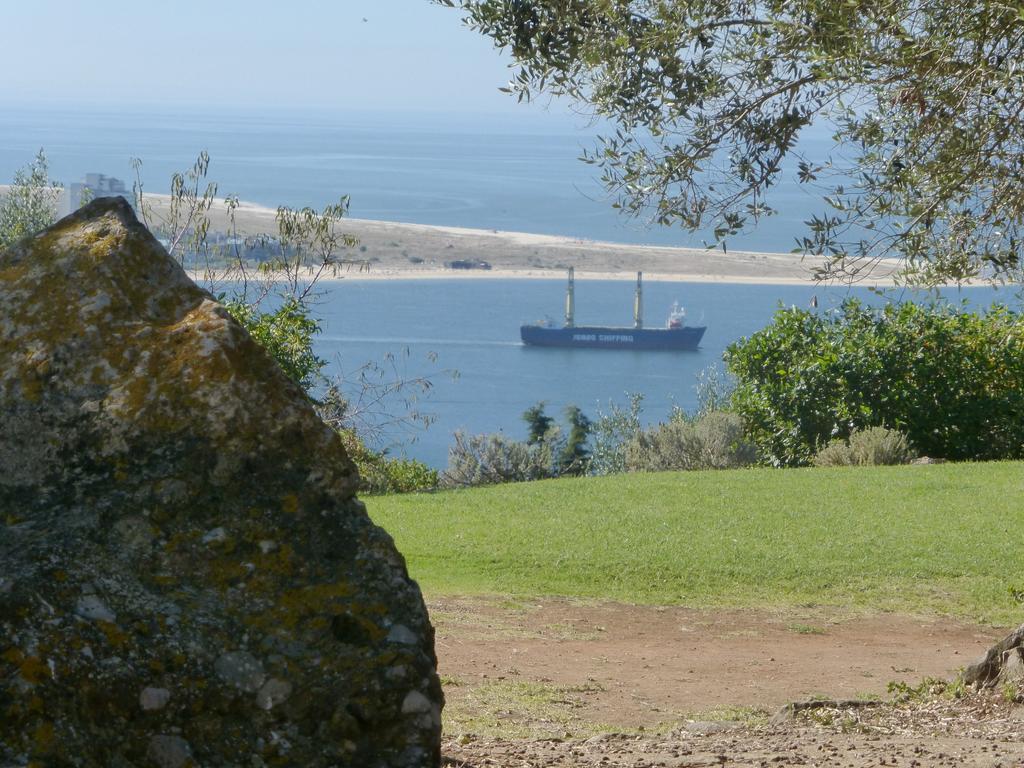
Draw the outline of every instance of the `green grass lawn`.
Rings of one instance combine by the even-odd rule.
[[[772,606],[841,605],[859,609],[937,613],[1002,624],[1024,621],[1024,608],[1008,596],[1009,587],[1024,588],[1024,462],[920,466],[638,474],[548,481],[420,495],[376,497],[366,500],[373,519],[389,531],[408,560],[410,571],[428,594],[560,595],[644,603],[701,606]]]

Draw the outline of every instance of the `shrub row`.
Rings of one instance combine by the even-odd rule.
[[[809,464],[816,453],[833,440],[848,438],[854,430],[885,426],[905,433],[912,447],[929,456],[958,460],[1020,459],[1024,454],[1024,328],[1020,314],[998,306],[983,314],[968,312],[963,306],[902,304],[873,308],[851,299],[838,310],[824,315],[798,309],[779,310],[768,327],[729,346],[724,359],[737,384],[731,402],[764,460],[775,465]]]

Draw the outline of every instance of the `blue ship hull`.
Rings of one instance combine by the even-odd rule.
[[[587,326],[557,328],[534,325],[522,325],[521,330],[521,340],[527,345],[552,347],[651,350],[696,350],[707,328],[686,326],[679,328],[645,329]]]

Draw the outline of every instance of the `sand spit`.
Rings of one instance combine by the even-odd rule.
[[[360,243],[346,257],[369,262],[369,271],[339,266],[337,278],[368,280],[389,279],[427,279],[562,278],[571,265],[582,279],[634,279],[636,271],[643,271],[647,280],[812,285],[812,269],[818,262],[798,255],[631,245],[536,234],[356,219],[345,219],[343,230],[357,237]],[[239,234],[252,235],[276,231],[275,210],[243,202],[235,213]],[[491,265],[491,270],[455,270],[444,267],[445,263],[458,260],[483,260]],[[214,207],[212,229],[222,232],[228,227],[222,207]],[[167,197],[154,195],[148,197],[158,214],[167,207]]]
[[[345,258],[367,261],[368,270],[340,266],[335,274],[322,276],[328,279],[380,280],[385,279],[561,279],[569,266],[574,267],[580,279],[629,280],[640,270],[648,281],[706,282],[795,285],[811,285],[818,259],[794,254],[634,245],[528,233],[346,218],[343,229],[360,240]],[[276,232],[275,209],[243,201],[235,212],[239,235],[248,236]],[[218,201],[210,215],[213,232],[227,232],[228,222],[225,205]],[[170,202],[167,195],[149,194],[145,195],[157,221],[166,213]],[[491,265],[491,270],[456,270],[445,267],[445,263],[460,260],[483,260]],[[892,286],[895,282],[879,269],[877,276],[860,285]],[[6,189],[0,185],[0,197]]]

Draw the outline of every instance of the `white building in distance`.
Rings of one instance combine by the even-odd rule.
[[[67,215],[81,207],[83,203],[101,197],[124,196],[130,204],[134,204],[132,189],[127,188],[124,182],[119,179],[98,173],[87,173],[83,181],[70,184],[64,191],[60,203],[60,216]]]

